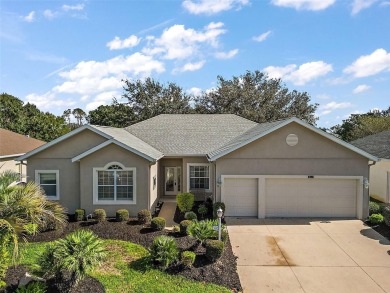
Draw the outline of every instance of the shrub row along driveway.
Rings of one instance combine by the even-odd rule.
[[[390,242],[385,238],[359,220],[337,220],[283,219],[265,219],[267,220],[227,218],[228,229],[234,254],[238,257],[237,263],[240,280],[245,293],[258,292],[304,292],[308,293],[333,292],[368,292],[372,293],[381,292],[390,292]]]

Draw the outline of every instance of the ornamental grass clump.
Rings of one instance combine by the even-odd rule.
[[[170,266],[178,261],[179,255],[179,250],[177,246],[176,240],[172,237],[163,235],[155,238],[152,245],[150,249],[151,257],[154,264],[163,269],[167,269]]]
[[[128,221],[129,219],[129,214],[128,210],[124,209],[119,209],[116,213],[116,220],[117,222],[121,222]]]
[[[194,194],[190,193],[178,193],[176,197],[177,204],[179,209],[182,213],[188,212],[192,210],[194,203]]]

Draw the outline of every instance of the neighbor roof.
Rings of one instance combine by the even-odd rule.
[[[130,126],[126,128],[127,131],[159,150],[166,156],[191,156],[204,155],[216,149],[221,147],[233,139],[257,125],[256,123],[233,114],[163,114]]]
[[[351,142],[351,145],[352,144],[359,148],[364,150],[369,153],[373,154],[379,158],[386,159],[390,159],[390,130],[386,131],[384,131],[376,134],[370,135],[360,139]]]
[[[1,128],[0,129],[0,158],[19,156],[36,148],[40,146],[45,144],[46,142],[36,139]]]

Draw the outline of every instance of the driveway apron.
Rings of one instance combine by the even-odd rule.
[[[385,238],[359,220],[301,219],[266,219],[240,218],[226,218],[230,239],[234,254],[238,257],[237,262],[239,277],[245,293],[270,292],[298,292],[313,293],[330,292],[334,293],[343,292],[363,293],[390,292],[390,242]]]

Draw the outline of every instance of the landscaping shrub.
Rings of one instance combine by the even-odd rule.
[[[223,217],[225,213],[225,204],[222,202],[217,202],[213,204],[213,215],[215,219],[218,218],[217,215],[217,211],[220,207],[221,208],[223,212]]]
[[[12,257],[9,250],[10,250],[11,246],[14,245],[16,239],[16,235],[14,229],[6,220],[0,219],[0,288],[4,287],[5,286],[5,282],[3,280],[5,276],[8,267],[11,262]]]
[[[207,240],[205,243],[206,253],[205,255],[207,259],[208,259],[213,262],[220,258],[222,255],[224,248],[224,244],[222,241],[216,240]]]
[[[78,221],[83,221],[85,218],[85,210],[83,209],[76,209],[75,212],[75,221],[80,222]]]
[[[207,239],[209,239],[215,236],[215,232],[219,233],[218,232],[213,230],[213,221],[208,220],[206,221],[193,222],[187,229],[187,234],[197,239],[200,243],[201,244]]]
[[[369,221],[373,224],[379,224],[383,222],[384,220],[384,218],[382,214],[373,214],[369,216]]]
[[[180,233],[183,235],[188,235],[187,233],[187,229],[192,223],[192,221],[188,220],[184,220],[180,222]]]
[[[390,207],[389,205],[385,205],[387,206],[384,206],[382,210],[382,214],[384,218],[384,222],[385,222],[387,226],[390,226]]]
[[[186,220],[190,220],[192,221],[197,220],[197,214],[196,216],[195,212],[191,211],[185,213],[185,218]]]
[[[47,286],[45,282],[32,281],[25,286],[21,287],[16,290],[16,293],[43,293],[47,292]]]
[[[200,206],[199,204],[198,212],[201,216],[203,220],[205,218],[203,217],[207,214],[208,210],[209,209],[205,206],[207,205],[202,204]]]
[[[180,211],[184,213],[192,210],[194,203],[194,194],[190,193],[178,193],[176,197],[177,204]]]
[[[380,204],[376,202],[370,201],[369,204],[369,215],[376,214],[382,213],[381,212],[381,206]]]
[[[106,255],[106,253],[103,242],[90,230],[84,230],[80,229],[68,235],[63,239],[58,240],[48,246],[39,259],[39,264],[43,272],[47,275],[61,276],[66,272],[70,273],[71,279],[71,285],[74,286],[87,275],[87,271],[91,270],[102,262]]]
[[[106,219],[106,213],[104,209],[96,209],[93,214],[93,217],[99,222],[105,221]]]
[[[184,251],[183,253],[182,251],[181,260],[182,264],[186,267],[192,267],[193,263],[195,262],[196,254],[194,252],[190,251]]]
[[[150,251],[152,260],[155,264],[164,269],[168,268],[173,263],[177,262],[179,255],[179,250],[176,243],[175,238],[163,235],[155,238],[151,247]]]
[[[151,220],[151,226],[152,230],[157,231],[161,231],[165,228],[166,224],[166,220],[164,218],[160,217],[156,217]]]
[[[172,231],[178,233],[176,232],[180,232],[180,226],[176,225],[174,225]]]
[[[128,221],[129,219],[129,214],[128,210],[124,209],[119,209],[116,213],[116,221],[119,222]]]
[[[149,210],[145,209],[144,209],[140,211],[139,210],[137,217],[138,215],[138,222],[141,224],[145,224],[150,222],[152,218],[151,216],[151,212]]]
[[[36,235],[38,232],[38,228],[39,228],[38,224],[30,223],[23,226],[23,228],[24,232],[29,235]]]

